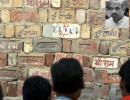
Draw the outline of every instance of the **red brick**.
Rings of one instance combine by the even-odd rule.
[[[17,88],[17,84],[15,83],[13,83],[9,82],[8,85],[8,96],[13,97],[15,97],[17,95],[16,92]]]
[[[21,9],[11,10],[11,21],[14,22],[24,21],[29,22],[37,22],[37,18],[38,20],[37,16],[38,16],[37,10],[32,8],[33,9],[23,9],[25,10]]]
[[[83,68],[84,74],[84,78],[85,82],[92,82],[94,80],[95,76],[93,75],[95,75],[93,70],[90,68]]]
[[[90,58],[86,56],[79,54],[73,54],[73,58],[77,59],[83,67],[90,67]]]
[[[99,43],[101,42],[94,40],[83,40],[79,39],[77,40],[72,40],[71,52],[82,53],[84,53],[88,55],[93,55],[98,54],[99,47]]]
[[[102,85],[101,90],[101,96],[105,96],[108,97],[109,95],[109,87],[110,89],[109,85]]]
[[[100,45],[100,54],[107,55],[109,54],[109,41],[102,41]]]
[[[7,82],[1,82],[3,81],[0,82],[3,93],[4,96],[7,96]]]
[[[0,80],[4,81],[8,81],[15,80],[18,78],[18,74],[16,70],[10,69],[12,70],[8,69],[2,69],[4,70],[0,70]]]
[[[8,61],[7,57],[7,53],[1,52],[0,53],[0,67],[8,66],[7,65],[7,61]]]
[[[63,52],[70,52],[71,50],[71,40],[63,39]]]
[[[103,80],[107,79],[108,75],[108,74],[106,70],[95,70],[95,82],[102,83],[103,83]]]
[[[22,89],[24,81],[22,80],[18,80],[17,89],[17,96],[22,96]]]
[[[45,54],[41,53],[34,53],[30,54],[19,54],[18,57],[18,65],[22,67],[36,67],[34,66],[39,67],[44,67],[45,63]]]
[[[53,64],[54,60],[54,54],[48,53],[50,54],[45,54],[45,65],[47,66],[51,66]]]
[[[54,62],[56,62],[63,58],[66,58],[67,56],[67,54],[65,53],[56,53],[55,56]]]
[[[103,11],[88,11],[87,16],[87,23],[91,25],[102,25],[104,23],[105,19],[105,12]]]
[[[108,75],[108,77],[103,80],[103,83],[110,84],[119,84],[120,80],[120,79],[119,75]]]

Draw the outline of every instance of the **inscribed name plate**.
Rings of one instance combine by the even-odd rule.
[[[115,41],[111,43],[110,52],[111,55],[127,55],[127,53],[128,41]]]
[[[45,55],[44,54],[36,53],[32,54],[34,53],[30,54],[19,54],[18,59],[18,65],[22,67],[33,67],[37,66],[38,67],[44,67],[45,63]]]
[[[21,38],[34,37],[40,37],[41,35],[41,29],[40,25],[16,25],[15,28],[15,33],[17,38]]]
[[[33,7],[40,8],[48,8],[50,4],[50,0],[25,0],[25,7],[30,7],[35,8]]]
[[[76,24],[64,24],[60,23],[62,24],[58,23],[60,24],[55,23],[53,24],[47,24],[43,26],[43,37],[47,37],[60,38],[79,38],[80,36],[80,25]]]
[[[92,38],[95,39],[99,39],[108,40],[119,39],[119,33],[118,29],[109,29],[104,27],[104,26],[99,25],[95,25],[93,26],[92,27]]]
[[[62,2],[62,7],[67,8],[83,8],[87,9],[89,6],[89,0],[62,0],[63,4]]]
[[[49,11],[49,15],[48,19],[49,17],[48,21],[51,22],[57,22],[61,23],[59,22],[64,23],[65,22],[66,24],[67,22],[70,23],[74,22],[75,18],[75,10],[68,9],[66,10],[62,9],[58,10],[54,9],[50,9]]]
[[[22,41],[16,40],[4,40],[0,39],[0,51],[4,51],[11,52],[15,51],[16,52],[21,52],[22,51],[23,43]]]
[[[97,68],[114,68],[112,69],[117,68],[118,68],[118,58],[113,58],[99,57],[93,57],[92,63],[92,67]]]

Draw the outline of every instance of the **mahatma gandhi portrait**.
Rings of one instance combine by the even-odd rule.
[[[128,9],[128,1],[126,0],[110,0],[106,1],[106,17],[105,26],[109,28],[129,28],[129,24]]]

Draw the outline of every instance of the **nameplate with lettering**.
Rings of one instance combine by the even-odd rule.
[[[72,24],[66,23],[68,24],[64,24],[60,23],[62,24],[58,23],[60,24],[55,23],[53,24],[47,24],[43,26],[43,37],[47,37],[62,38],[79,38],[80,36],[80,25],[76,24]]]
[[[97,68],[118,68],[118,58],[113,58],[99,57],[93,57],[92,66],[92,67]]]

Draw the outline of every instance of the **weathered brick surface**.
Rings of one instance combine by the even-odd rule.
[[[62,58],[74,58],[78,60],[81,64],[84,71],[85,88],[82,92],[81,96],[78,100],[119,100],[121,96],[121,91],[119,85],[120,78],[118,75],[119,70],[122,64],[129,58],[130,54],[130,27],[126,29],[106,28],[104,24],[105,24],[106,11],[105,4],[106,0],[0,0],[0,82],[5,96],[4,100],[22,100],[22,86],[25,79],[30,76],[35,75],[39,75],[51,79],[49,71],[52,64]],[[130,7],[130,0],[128,0],[128,7]],[[129,17],[130,15],[130,9],[129,12]],[[52,98],[54,99],[54,95]]]
[[[9,66],[13,66],[17,65],[17,53],[8,53],[8,64]]]
[[[65,9],[58,10],[50,9],[49,12],[49,22],[68,22],[68,23],[70,22],[74,22],[75,18],[75,11],[73,10],[63,10]]]
[[[34,67],[36,68],[30,68],[28,74],[28,76],[36,76],[36,75],[47,78],[47,79],[51,79],[50,68],[49,67],[43,68],[38,68]]]
[[[4,25],[0,24],[0,37],[4,37]]]
[[[0,53],[0,67],[8,66],[7,65],[7,60],[8,62],[7,57],[7,53],[1,52]]]
[[[1,21],[2,23],[6,23],[10,22],[10,11],[6,9],[0,11],[1,13]]]
[[[92,54],[98,54],[99,46],[100,41],[90,40],[72,40],[72,43],[71,52],[83,53],[91,55]]]
[[[16,25],[15,28],[15,34],[16,38],[29,38],[40,37],[41,35],[41,26],[39,25]]]
[[[63,1],[62,6],[62,7],[67,8],[82,8],[87,9],[89,6],[89,0],[79,0],[81,1],[77,0],[63,0],[62,3]]]
[[[63,52],[71,52],[71,45],[72,41],[71,40],[63,39]]]
[[[9,25],[5,25],[5,37],[8,38],[14,37],[14,25],[10,24]]]
[[[17,96],[16,92],[17,88],[17,83],[15,82],[8,82],[8,96],[13,97]]]
[[[47,66],[51,66],[52,65],[54,61],[54,56],[55,58],[54,54],[48,53],[49,54],[45,54],[45,65]]]
[[[21,52],[23,47],[23,42],[20,40],[10,40],[4,39],[0,39],[0,51],[4,51],[5,53],[5,51],[10,52]]]
[[[104,18],[105,14],[105,12],[101,10],[97,11],[93,10],[92,11],[88,11],[87,14],[87,23],[90,25],[103,25],[105,20],[105,16]],[[95,0],[91,0],[93,1]]]
[[[100,54],[107,55],[109,54],[109,45],[110,45],[109,41],[101,41],[100,46],[100,50],[99,48],[100,52],[99,50]]]
[[[91,27],[87,24],[82,24],[81,29],[81,38],[85,39],[89,39],[91,34],[90,31],[91,31]]]
[[[62,51],[62,44],[60,43],[62,43],[61,39],[53,39],[47,38],[43,38],[41,39],[34,39],[33,42],[33,51],[36,52],[58,52]]]
[[[18,74],[17,70],[5,69],[4,70],[0,70],[0,81],[9,81],[16,80],[18,78]]]
[[[18,65],[22,67],[30,67],[34,66],[35,67],[36,66],[40,67],[44,67],[45,63],[45,54],[39,53],[34,53],[30,54],[19,54],[18,57]]]

